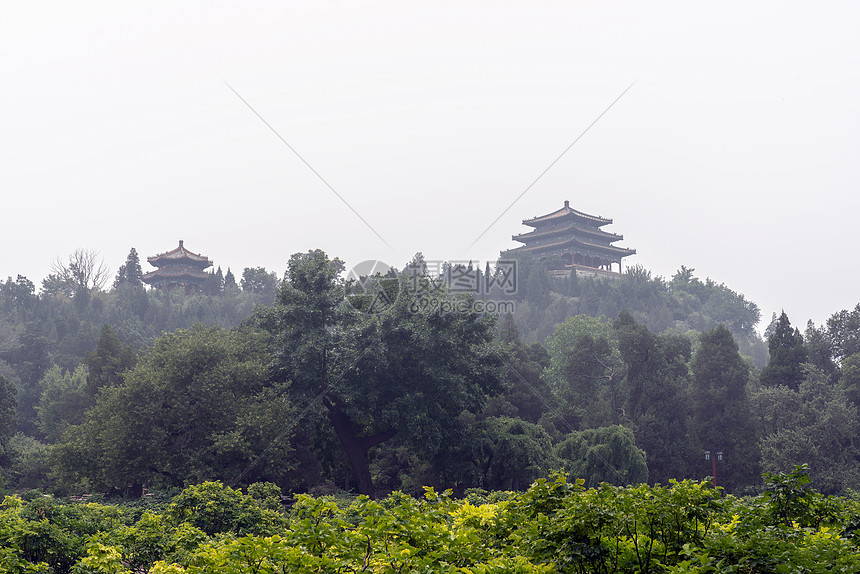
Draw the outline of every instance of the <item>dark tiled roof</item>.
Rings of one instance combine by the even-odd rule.
[[[213,263],[205,256],[187,250],[184,246],[184,242],[180,239],[178,247],[170,251],[147,258],[148,263],[155,267],[160,267],[179,264],[184,264],[201,270],[211,266]]]
[[[142,276],[142,281],[148,284],[154,284],[167,281],[173,283],[183,282],[192,283],[200,283],[206,280],[209,274],[206,272],[196,268],[182,265],[169,265],[147,273]]]
[[[560,241],[548,244],[534,245],[525,245],[516,249],[516,251],[523,251],[527,252],[534,251],[550,250],[570,246],[578,245],[590,248],[597,252],[606,252],[623,257],[636,254],[635,249],[629,249],[603,244],[596,244],[580,240],[574,237],[569,237]]]
[[[611,224],[613,220],[591,215],[581,212],[569,207],[569,202],[565,201],[565,206],[554,212],[527,220],[523,220],[523,224],[533,227],[537,227],[544,223],[549,222],[568,217],[575,219],[581,219],[595,223],[599,226]]]
[[[608,241],[609,243],[621,240],[623,240],[623,235],[619,235],[603,231],[597,228],[592,228],[577,226],[573,222],[564,225],[541,228],[526,233],[513,236],[513,240],[525,243],[529,241],[564,233],[571,234],[581,234],[590,235],[600,239]]]

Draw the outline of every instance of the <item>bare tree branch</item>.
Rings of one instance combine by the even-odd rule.
[[[103,259],[99,257],[99,251],[80,248],[72,252],[69,256],[68,263],[64,263],[59,258],[52,264],[51,269],[56,276],[71,286],[73,291],[80,289],[89,290],[95,289],[102,290],[109,279],[110,272]]]

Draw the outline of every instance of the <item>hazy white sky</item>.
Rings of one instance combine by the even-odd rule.
[[[521,220],[558,209],[566,198],[578,210],[615,219],[606,230],[625,235],[622,245],[639,251],[624,264],[640,264],[669,278],[681,264],[743,293],[763,309],[763,327],[781,307],[799,327],[860,302],[860,268],[856,263],[860,127],[860,6],[855,2],[562,2],[544,3],[454,2],[412,3],[36,2],[6,3],[0,23],[0,192],[0,277],[22,273],[39,284],[53,260],[81,247],[99,250],[114,271],[134,246],[143,258],[184,244],[239,274],[245,266],[263,266],[282,274],[289,254],[318,247],[353,264],[376,257],[399,267],[419,250],[429,259],[494,260],[524,230]],[[635,79],[637,83],[472,249],[467,247]],[[224,84],[229,83],[394,249],[389,249]]]

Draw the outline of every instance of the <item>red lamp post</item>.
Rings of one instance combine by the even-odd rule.
[[[716,479],[716,464],[718,460],[722,462],[724,458],[722,451],[715,451],[713,454],[711,450],[705,450],[704,453],[705,460],[712,460],[712,473],[713,487],[716,489],[717,484]]]

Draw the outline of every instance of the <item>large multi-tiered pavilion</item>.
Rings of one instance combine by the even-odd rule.
[[[539,258],[560,257],[568,267],[586,270],[602,270],[606,272],[616,272],[613,267],[616,263],[619,274],[622,270],[622,258],[635,254],[636,250],[613,246],[612,243],[622,240],[624,236],[602,231],[600,227],[611,224],[613,220],[587,214],[569,207],[569,201],[565,201],[563,208],[549,214],[522,221],[523,224],[535,228],[534,231],[513,236],[513,240],[526,244],[511,251],[515,253],[529,253]]]
[[[183,287],[186,294],[201,287],[209,275],[205,270],[213,264],[207,257],[190,251],[185,248],[183,240],[179,240],[179,246],[173,250],[147,258],[148,264],[158,268],[143,275],[142,280],[153,287],[170,291],[177,287]]]

